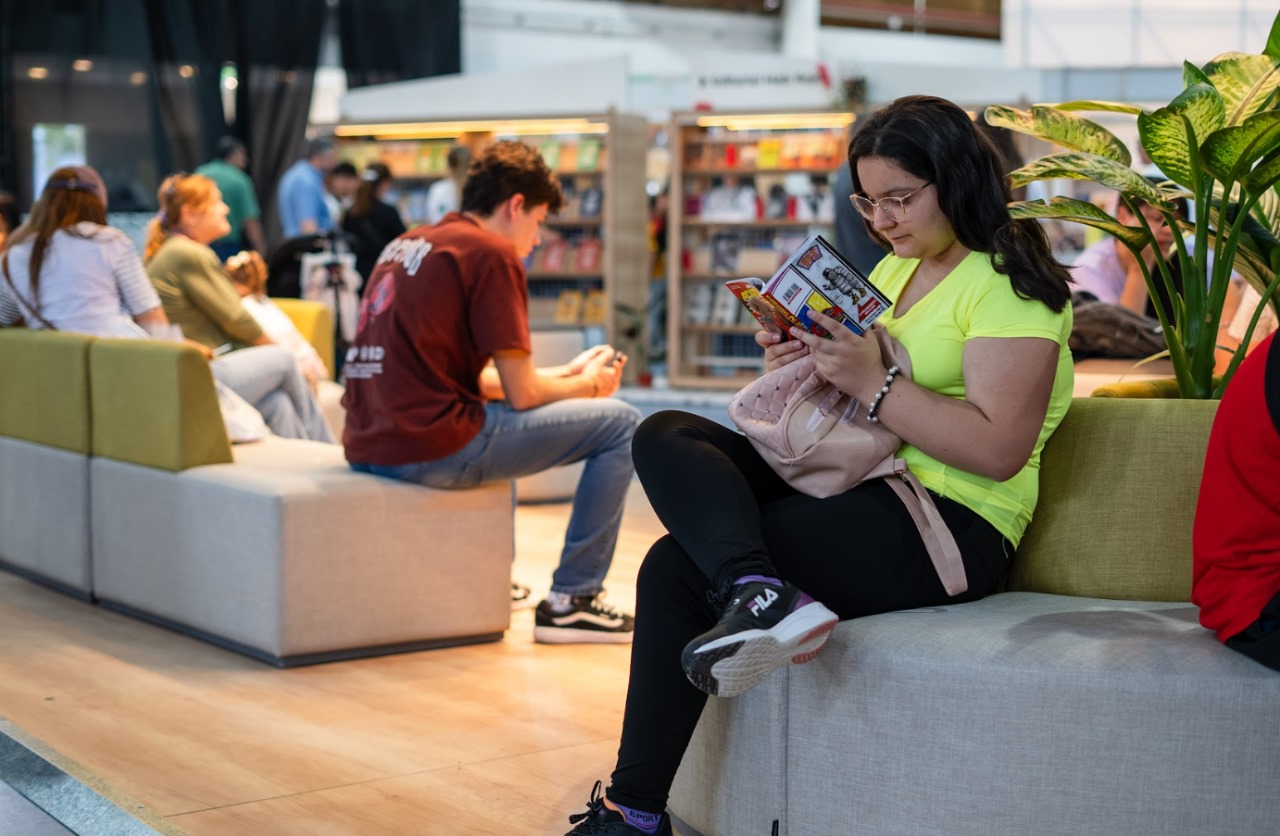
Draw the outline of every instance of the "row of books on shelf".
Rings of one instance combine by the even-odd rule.
[[[567,273],[599,275],[602,271],[603,242],[599,237],[585,236],[576,239],[564,238],[554,238],[547,240],[534,251],[528,269],[531,274],[556,274]]]
[[[534,143],[547,166],[555,172],[597,171],[605,166],[605,150],[602,138],[586,136],[576,140],[548,138]]]
[[[737,182],[718,185],[704,191],[691,191],[684,196],[683,210],[686,217],[712,223],[737,223],[774,220],[788,222],[808,222],[829,223],[834,220],[835,210],[834,197],[825,176],[812,175],[800,191],[791,191],[780,179],[792,175],[776,175],[771,177],[758,177],[726,178]]]
[[[343,142],[339,149],[339,156],[361,170],[372,162],[379,161],[387,165],[394,176],[400,178],[426,178],[447,176],[448,171],[447,156],[454,143],[449,140],[432,141],[410,140],[387,140],[383,141],[361,141]]]
[[[704,246],[686,246],[681,253],[681,265],[683,273],[691,275],[719,275],[730,277],[749,275],[772,275],[785,259],[806,237],[806,233],[775,235],[726,232],[713,234]]]
[[[361,170],[371,162],[380,161],[387,165],[394,176],[400,178],[426,178],[446,176],[448,172],[447,155],[456,142],[452,140],[383,140],[343,142],[339,152],[341,157]],[[560,139],[550,138],[532,141],[550,169],[557,172],[600,171],[605,164],[605,150],[602,138],[589,136],[578,139]]]
[[[575,182],[582,178],[562,178],[561,188],[564,199],[564,204],[561,210],[554,218],[560,221],[567,221],[581,219],[596,220],[601,217],[603,206],[603,190],[597,185],[591,185],[584,188]]]
[[[740,326],[751,326],[758,329],[759,325],[751,313],[734,294],[727,291],[722,283],[717,281],[700,281],[688,283],[684,286],[682,304],[683,320],[686,325],[704,325],[730,328]]]
[[[562,290],[555,296],[535,295],[529,298],[529,314],[531,324],[535,327],[548,324],[569,326],[578,325],[602,325],[606,323],[606,304],[604,291],[600,289],[582,289],[573,288]]]
[[[842,161],[847,140],[843,133],[830,132],[788,134],[778,137],[733,142],[691,143],[685,148],[685,165],[687,170],[711,169],[835,169]]]

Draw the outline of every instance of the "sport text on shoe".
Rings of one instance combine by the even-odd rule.
[[[751,613],[756,616],[759,616],[761,612],[778,599],[778,594],[772,587],[768,587],[761,593],[756,595],[749,606]]]

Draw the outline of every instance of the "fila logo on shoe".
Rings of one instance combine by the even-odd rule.
[[[760,594],[756,595],[748,607],[752,615],[759,616],[761,612],[769,607],[772,603],[778,599],[778,593],[771,588],[767,588]]]

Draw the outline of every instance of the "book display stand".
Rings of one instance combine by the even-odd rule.
[[[612,113],[586,116],[347,124],[338,125],[339,155],[360,167],[379,159],[392,169],[400,212],[409,228],[426,222],[426,194],[431,185],[447,176],[446,156],[453,145],[462,143],[478,153],[495,141],[512,138],[534,145],[559,178],[567,201],[564,209],[545,223],[542,243],[527,262],[532,330],[593,330],[588,339],[602,339],[635,356],[618,326],[618,305],[642,310],[648,301],[647,197],[645,190],[646,121],[639,116]]]
[[[675,387],[737,389],[762,371],[762,351],[752,337],[759,326],[723,283],[729,279],[755,277],[767,280],[785,259],[812,234],[832,235],[835,202],[828,183],[846,154],[851,114],[825,112],[732,114],[709,112],[675,114],[671,133],[672,163],[669,224],[672,253],[668,260],[668,357],[670,382]]]

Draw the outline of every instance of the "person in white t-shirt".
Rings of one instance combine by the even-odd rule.
[[[332,379],[328,369],[313,346],[298,330],[291,319],[266,294],[267,269],[260,254],[252,251],[243,251],[226,260],[225,266],[241,297],[241,303],[272,341],[292,352],[297,361],[299,369],[314,390],[319,381]]]
[[[457,211],[461,192],[471,160],[471,152],[466,146],[454,146],[447,155],[448,175],[430,186],[427,193],[425,213],[427,224],[434,225],[451,212]]]

